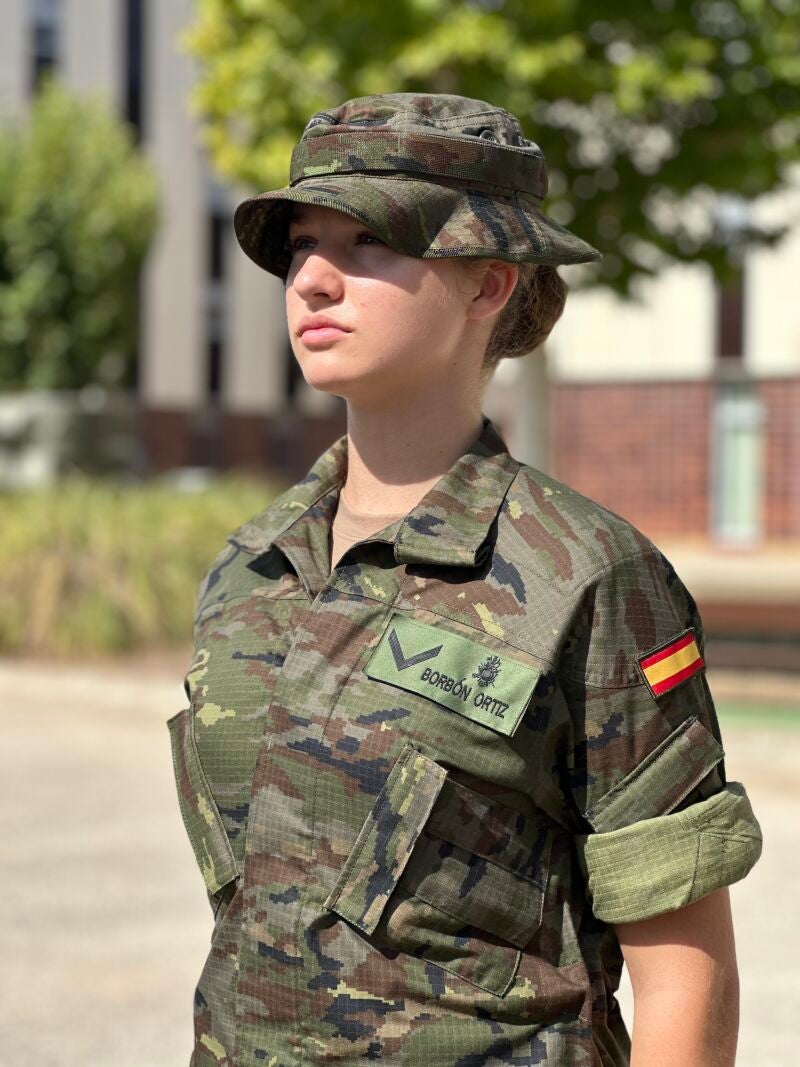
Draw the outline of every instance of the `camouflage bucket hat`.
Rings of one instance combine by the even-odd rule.
[[[410,256],[425,258],[481,256],[551,265],[581,263],[601,258],[601,253],[543,213],[540,206],[547,189],[546,161],[538,144],[523,137],[518,120],[507,111],[482,101],[449,94],[394,93],[356,98],[312,116],[292,154],[289,186],[251,196],[236,207],[234,229],[243,251],[261,267],[285,280],[291,259],[287,243],[287,229],[292,204],[316,204],[339,210],[358,220],[391,247]]]

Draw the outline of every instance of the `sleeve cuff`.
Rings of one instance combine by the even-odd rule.
[[[603,921],[613,923],[636,921],[681,908],[717,889],[742,879],[759,859],[762,847],[762,834],[743,784],[729,781],[719,792],[681,811],[642,820],[616,830],[576,836],[580,864],[586,876],[594,914]]]

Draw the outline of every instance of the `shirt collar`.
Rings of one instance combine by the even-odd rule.
[[[506,444],[492,420],[482,412],[482,430],[469,447],[408,513],[385,531],[385,536],[377,535],[371,539],[393,543],[395,560],[400,564],[433,564],[459,566],[477,566],[483,559],[483,548],[492,525],[520,465],[509,453]],[[287,530],[318,500],[334,487],[343,483],[347,467],[347,437],[344,433],[319,456],[305,477],[259,515],[234,531],[229,540],[246,551],[259,555],[269,550],[276,539]]]

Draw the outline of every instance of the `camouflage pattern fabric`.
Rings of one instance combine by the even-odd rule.
[[[547,189],[546,160],[539,145],[523,136],[518,120],[507,111],[480,100],[445,94],[392,93],[352,99],[333,109],[317,112],[309,121],[292,155],[289,186],[250,197],[238,206],[233,221],[241,248],[261,267],[285,280],[291,257],[285,242],[291,203],[317,204],[339,210],[362,222],[392,248],[415,257],[485,256],[513,261],[533,261],[550,265],[586,262],[600,258],[600,252],[543,213],[540,206]]]
[[[718,721],[703,670],[696,667],[656,698],[644,678],[638,661],[691,627],[702,653],[703,631],[694,601],[663,554],[632,525],[549,476],[512,458],[494,424],[484,415],[478,438],[408,514],[350,549],[330,572],[328,537],[347,463],[346,435],[321,454],[306,477],[232,534],[200,583],[193,656],[184,681],[188,704],[169,720],[181,811],[215,917],[210,950],[195,991],[193,1067],[273,1067],[374,1061],[404,1067],[557,1065],[567,1067],[619,1067],[630,1062],[630,1040],[615,997],[623,961],[612,923],[663,913],[744,876],[759,857],[761,834],[741,784],[726,780]]]

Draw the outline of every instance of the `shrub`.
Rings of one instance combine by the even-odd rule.
[[[0,494],[0,557],[0,653],[32,653],[59,657],[116,653],[156,647],[178,647],[190,641],[197,586],[206,569],[234,528],[267,506],[281,487],[245,476],[226,475],[218,478],[207,487],[190,493],[160,481],[133,486],[74,475],[54,489]]]
[[[49,74],[38,91],[27,115],[0,126],[0,389],[77,389],[99,380],[111,387],[131,385],[137,328],[139,275],[159,218],[156,175],[143,152],[135,144],[130,126],[118,118],[102,98],[77,96]]]

